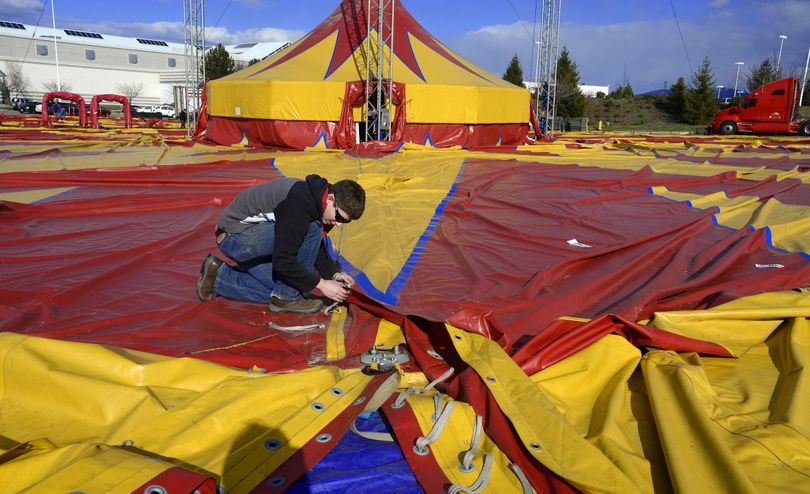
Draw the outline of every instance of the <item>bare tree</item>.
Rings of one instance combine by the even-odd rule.
[[[144,86],[142,82],[135,83],[135,82],[130,83],[128,82],[116,84],[116,89],[118,93],[122,95],[127,97],[131,102],[143,92]]]
[[[30,81],[23,71],[23,66],[21,62],[6,62],[6,65],[4,83],[6,89],[12,97],[18,97],[30,90]]]
[[[67,92],[72,92],[72,85],[68,82],[61,82],[61,86],[56,80],[51,80],[42,83],[42,86],[49,92],[60,92],[58,91]]]

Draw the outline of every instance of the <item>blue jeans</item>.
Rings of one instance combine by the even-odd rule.
[[[218,272],[214,287],[215,294],[231,299],[263,303],[269,303],[271,295],[286,301],[304,299],[302,293],[273,275],[272,256],[275,239],[275,222],[256,223],[243,232],[226,235],[219,248],[228,257],[237,263],[237,267],[223,265]],[[297,255],[298,262],[308,270],[312,271],[322,239],[323,229],[319,221],[310,222],[308,231]]]

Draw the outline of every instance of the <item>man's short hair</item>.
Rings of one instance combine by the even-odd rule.
[[[335,197],[335,205],[351,217],[350,219],[355,220],[361,217],[365,208],[365,190],[356,182],[348,179],[339,181],[332,185],[332,192]]]

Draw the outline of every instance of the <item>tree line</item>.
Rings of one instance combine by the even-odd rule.
[[[666,98],[666,107],[668,112],[685,122],[691,124],[704,124],[714,115],[718,108],[718,99],[716,93],[716,80],[709,58],[705,57],[701,65],[691,78],[691,82],[688,86],[684,77],[679,77],[676,83],[671,86],[669,94]],[[583,117],[587,109],[587,101],[579,88],[580,76],[578,66],[564,46],[557,60],[557,115],[563,117]],[[768,57],[759,64],[753,66],[745,80],[747,91],[753,91],[766,84],[783,78],[782,68]],[[525,87],[523,83],[523,73],[518,56],[514,54],[503,76],[504,80],[521,87]],[[607,95],[597,93],[597,97],[604,97],[620,99],[629,99],[635,96],[625,70],[624,79]],[[535,90],[532,97],[538,97]]]

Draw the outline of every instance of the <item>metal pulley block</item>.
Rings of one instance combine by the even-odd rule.
[[[375,345],[367,352],[362,353],[360,357],[360,362],[368,366],[372,366],[379,371],[388,371],[397,364],[407,363],[410,359],[409,353],[398,345],[389,350],[377,349]]]

